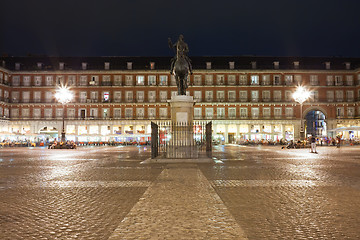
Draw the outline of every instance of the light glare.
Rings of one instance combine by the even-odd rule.
[[[301,104],[307,100],[310,96],[310,92],[305,89],[305,88],[301,86],[300,85],[294,93],[293,92],[293,97],[295,101],[299,102]]]
[[[59,102],[63,104],[69,103],[73,99],[73,95],[71,91],[67,88],[66,87],[62,87],[58,89],[55,95],[55,97],[57,100]]]

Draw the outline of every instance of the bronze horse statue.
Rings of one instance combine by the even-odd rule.
[[[181,34],[178,41],[174,44],[173,45],[170,38],[168,39],[170,48],[176,49],[176,57],[172,59],[171,64],[171,69],[170,73],[175,75],[176,82],[178,90],[178,95],[186,95],[186,90],[188,87],[187,82],[189,71],[192,75],[192,67],[190,61],[190,60],[187,56],[188,48],[187,44],[183,41],[183,37]]]

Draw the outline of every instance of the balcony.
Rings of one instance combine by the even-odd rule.
[[[9,81],[1,80],[0,79],[0,84],[1,84],[5,85],[10,86],[10,82]]]
[[[111,82],[109,82],[105,81],[107,82],[103,82],[102,81],[101,86],[112,86]]]

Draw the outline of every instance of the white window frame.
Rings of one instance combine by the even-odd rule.
[[[149,75],[148,78],[148,85],[151,86],[156,86],[157,82],[156,79],[156,75]]]
[[[144,86],[145,84],[145,76],[143,75],[137,75],[136,78],[136,85],[139,86]]]

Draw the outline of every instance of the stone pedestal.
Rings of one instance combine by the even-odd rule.
[[[181,123],[189,125],[191,124],[192,126],[193,118],[193,112],[194,112],[193,108],[195,101],[194,101],[192,96],[189,96],[181,95],[179,96],[172,96],[171,100],[168,101],[171,107],[171,121],[174,123]]]
[[[194,101],[192,96],[179,95],[181,96],[173,96],[169,102],[171,108],[172,134],[172,138],[169,143],[167,151],[167,158],[197,158],[198,154],[195,143],[193,137],[193,111]]]

